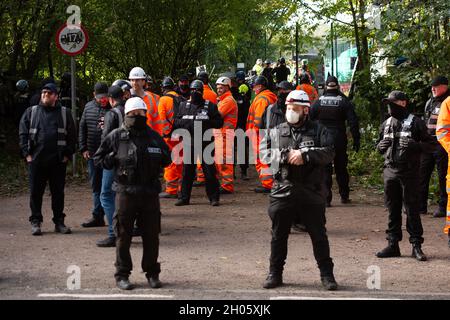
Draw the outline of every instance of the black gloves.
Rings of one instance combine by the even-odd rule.
[[[409,137],[400,137],[399,142],[399,147],[405,149],[415,149],[419,147],[419,143]]]

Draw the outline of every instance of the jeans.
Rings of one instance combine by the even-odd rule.
[[[93,158],[87,161],[88,167],[89,179],[91,184],[93,197],[93,209],[92,213],[94,218],[103,219],[103,210],[100,199],[100,195],[102,184],[102,173],[103,169],[99,166],[95,166]]]
[[[104,169],[103,174],[101,190],[100,198],[102,207],[103,207],[108,223],[109,227],[108,228],[108,233],[109,237],[115,237],[113,226],[113,218],[115,210],[115,199],[116,193],[112,190],[112,186],[114,177],[114,170],[108,170]]]

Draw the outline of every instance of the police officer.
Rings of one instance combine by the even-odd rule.
[[[424,153],[422,155],[420,169],[420,191],[421,200],[419,209],[419,213],[426,214],[427,212],[429,185],[430,179],[435,166],[436,166],[439,180],[439,208],[433,215],[433,217],[446,217],[447,197],[446,182],[448,159],[447,151],[436,141],[437,145],[435,153]],[[437,76],[431,83],[433,97],[428,100],[425,106],[424,117],[428,130],[429,134],[436,139],[436,126],[439,113],[442,102],[450,95],[450,91],[448,87],[448,78],[441,76]]]
[[[22,154],[27,161],[29,172],[30,198],[31,215],[29,219],[32,225],[32,235],[42,235],[41,225],[43,221],[42,210],[42,201],[47,181],[49,184],[52,199],[53,221],[55,225],[55,232],[67,234],[72,232],[64,223],[64,193],[67,163],[75,151],[76,139],[76,128],[70,110],[60,106],[58,99],[58,91],[56,85],[52,83],[48,83],[42,88],[40,104],[27,109],[21,119],[19,130],[19,141]]]
[[[115,276],[117,285],[120,289],[129,290],[133,288],[128,279],[132,269],[132,262],[130,252],[133,226],[136,219],[142,233],[143,247],[142,269],[145,273],[151,288],[158,288],[162,285],[159,279],[160,266],[158,262],[160,223],[160,204],[158,195],[161,190],[159,175],[161,168],[170,164],[170,154],[167,146],[160,135],[146,125],[146,112],[147,108],[145,102],[138,97],[128,99],[125,106],[125,117],[123,126],[114,130],[105,138],[95,156],[95,161],[107,169],[115,169],[113,189],[117,192],[117,210],[114,217],[114,224],[116,235],[116,271]]]
[[[400,91],[393,91],[383,101],[387,106],[390,117],[381,125],[379,141],[377,148],[380,153],[384,155],[384,182],[385,204],[389,211],[389,222],[387,232],[388,246],[376,254],[378,258],[397,257],[401,255],[398,243],[402,240],[402,207],[405,207],[407,217],[406,228],[410,236],[409,240],[413,247],[412,256],[421,261],[428,260],[420,247],[423,242],[423,230],[418,205],[419,181],[418,172],[420,164],[420,157],[422,152],[433,152],[435,148],[435,140],[429,135],[424,121],[409,113],[407,109],[407,95]]]
[[[333,163],[329,164],[326,177],[326,183],[328,192],[327,199],[327,206],[331,206],[332,196],[332,178],[333,164],[341,198],[341,203],[345,204],[351,202],[349,195],[350,191],[349,186],[349,176],[347,168],[348,163],[347,146],[346,122],[348,123],[353,139],[353,149],[358,153],[360,145],[359,123],[353,104],[340,92],[339,88],[338,79],[333,76],[329,76],[326,82],[326,93],[316,101],[312,106],[310,115],[312,120],[318,120],[321,124],[325,125],[333,136],[335,148],[335,157]]]
[[[277,85],[281,83],[283,81],[287,81],[290,74],[290,70],[286,65],[285,57],[284,59],[283,57],[279,59],[279,64],[275,69],[274,67],[273,73],[275,76]]]
[[[175,205],[180,206],[189,205],[192,190],[193,182],[195,178],[196,160],[200,158],[202,167],[206,180],[206,193],[212,206],[218,206],[220,197],[220,188],[216,173],[216,169],[213,156],[209,159],[205,159],[204,154],[205,148],[212,142],[206,142],[202,140],[205,132],[213,128],[218,129],[222,128],[224,122],[220,114],[216,105],[207,100],[203,100],[203,92],[204,84],[201,80],[196,80],[190,84],[191,96],[188,101],[184,101],[180,104],[178,113],[175,115],[173,129],[184,129],[188,131],[191,136],[187,139],[183,138],[183,174],[180,198]],[[201,149],[194,148],[195,144],[201,146]],[[195,139],[200,139],[200,142],[195,143]],[[196,132],[201,133],[201,136],[195,135]]]
[[[273,73],[274,69],[271,67],[272,63],[269,59],[264,62],[264,66],[265,65],[263,70],[262,75],[263,76],[267,79],[268,83],[267,88],[272,91],[275,89],[275,84],[273,78]]]
[[[312,240],[314,255],[320,270],[322,284],[328,290],[337,290],[337,285],[333,272],[334,265],[330,256],[330,250],[325,225],[326,194],[322,183],[325,166],[332,161],[334,154],[332,137],[321,123],[310,121],[308,117],[310,103],[307,94],[302,91],[292,91],[287,98],[286,122],[280,125],[266,135],[261,144],[261,151],[264,161],[271,164],[275,179],[270,196],[270,202],[268,212],[272,222],[272,234],[270,264],[270,272],[263,286],[268,289],[283,285],[282,276],[287,253],[289,231],[295,215],[300,215]]]

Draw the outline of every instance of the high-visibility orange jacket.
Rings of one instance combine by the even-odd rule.
[[[204,86],[203,97],[204,100],[207,100],[215,104],[217,104],[217,95],[209,86],[205,84]]]
[[[264,112],[269,105],[273,104],[278,100],[275,94],[269,90],[264,90],[257,95],[254,100],[250,107],[249,112],[247,119],[247,124],[246,129],[253,129],[258,130],[260,122],[262,121],[262,116]]]
[[[310,103],[312,103],[316,101],[319,98],[317,90],[311,85],[307,84],[301,84],[297,86],[296,90],[301,90],[307,93],[309,97]]]
[[[155,131],[162,135],[162,131],[163,125],[159,116],[157,102],[156,97],[152,95],[147,92],[145,92],[143,99],[147,106],[147,125]]]
[[[158,106],[158,110],[159,116],[163,124],[162,132],[164,137],[167,137],[171,133],[174,120],[174,99],[170,96],[180,96],[174,91],[168,92],[160,98]]]
[[[218,109],[224,120],[223,130],[226,129],[236,129],[237,124],[237,120],[238,108],[237,103],[233,97],[230,90],[219,97]]]
[[[436,137],[439,142],[447,152],[450,156],[450,97],[449,97],[443,101],[441,105],[436,127]],[[450,224],[450,201],[447,201],[447,211],[446,224],[444,229],[444,233],[449,234]],[[446,187],[448,196],[450,194],[450,176],[447,174],[447,183]],[[448,165],[448,171],[450,174],[450,165]]]

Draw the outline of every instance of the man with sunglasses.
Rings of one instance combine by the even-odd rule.
[[[64,223],[64,192],[67,163],[75,151],[76,143],[76,128],[70,110],[60,105],[58,99],[58,91],[55,83],[48,83],[43,87],[39,104],[28,108],[22,117],[19,130],[19,142],[22,154],[28,165],[29,175],[31,216],[29,220],[32,225],[32,236],[42,235],[41,226],[43,221],[42,210],[42,201],[47,181],[49,185],[52,199],[53,221],[55,225],[55,232],[67,234],[72,232]]]

